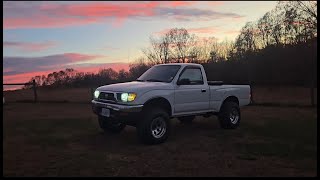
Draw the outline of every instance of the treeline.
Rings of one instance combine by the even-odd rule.
[[[117,72],[111,68],[105,69],[101,69],[98,73],[86,72],[78,72],[77,70],[70,68],[56,72],[51,73],[46,76],[45,75],[32,77],[29,82],[35,81],[37,86],[43,88],[47,88],[70,87],[93,87],[98,86],[115,83],[130,81],[134,80],[138,77],[150,67],[142,63],[140,64],[131,64],[129,67],[129,71],[126,71],[123,69]],[[31,88],[31,85],[25,85],[24,88]]]
[[[39,86],[50,87],[60,87],[58,86],[71,87],[96,86],[100,85],[134,80],[152,65],[164,63],[185,62],[199,63],[203,64],[208,75],[208,80],[222,80],[228,83],[243,83],[271,85],[308,85],[316,83],[317,29],[317,1],[280,1],[274,9],[267,13],[255,22],[247,22],[240,32],[235,41],[224,41],[220,42],[214,37],[202,38],[190,33],[185,28],[174,28],[159,36],[150,36],[150,45],[142,50],[143,56],[137,59],[135,63],[131,64],[128,72],[122,70],[118,72],[111,69],[100,70],[98,74],[78,72],[72,69],[52,73],[47,76],[37,76],[31,79],[31,82],[34,78]]]
[[[316,48],[317,39],[315,38],[306,42],[284,46],[282,45],[270,45],[259,51],[252,52],[248,51],[245,53],[243,59],[239,60],[235,59],[213,63],[209,63],[203,64],[209,80],[222,80],[227,83],[234,84],[268,85],[289,85],[310,87],[310,85],[316,86],[317,81]]]

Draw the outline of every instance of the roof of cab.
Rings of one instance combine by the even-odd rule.
[[[202,66],[200,64],[192,63],[169,63],[165,64],[158,64],[155,66],[162,65],[180,65],[184,66],[191,65]]]

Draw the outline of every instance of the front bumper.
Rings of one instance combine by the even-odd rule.
[[[92,100],[92,106],[94,113],[96,113],[100,110],[97,109],[106,108],[111,109],[115,111],[122,112],[127,112],[129,113],[134,112],[138,112],[142,111],[143,105],[125,105],[113,104],[109,103],[101,102],[94,100]]]

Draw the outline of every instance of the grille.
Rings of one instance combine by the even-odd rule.
[[[115,93],[112,93],[100,92],[99,99],[101,100],[112,101],[116,101],[114,94]]]

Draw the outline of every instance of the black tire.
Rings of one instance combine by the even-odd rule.
[[[185,124],[192,123],[192,122],[195,118],[195,116],[185,116],[183,117],[178,117],[178,119],[180,122]]]
[[[225,129],[234,129],[238,127],[240,123],[241,117],[240,109],[238,104],[234,102],[230,101],[226,101],[228,102],[224,102],[222,106],[218,116],[219,118],[220,126]]]
[[[170,120],[168,113],[164,110],[160,108],[148,108],[143,111],[144,116],[143,117],[139,123],[138,121],[137,130],[137,134],[139,139],[142,143],[151,145],[152,144],[158,144],[162,143],[167,140],[168,137],[170,133],[170,124],[169,120]]]
[[[105,132],[116,133],[120,133],[126,126],[127,125],[119,122],[114,121],[113,119],[104,117],[102,116],[98,116],[98,119],[101,130],[102,128]]]

